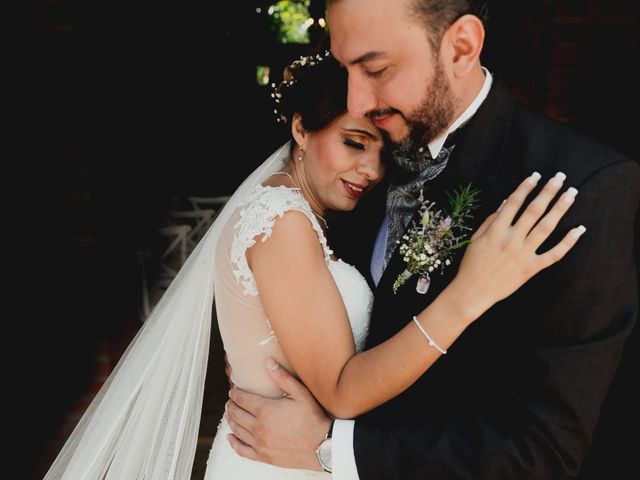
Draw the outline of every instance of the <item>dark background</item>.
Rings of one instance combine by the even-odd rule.
[[[264,13],[270,1],[189,2],[32,0],[25,3],[9,45],[16,86],[8,91],[12,106],[7,144],[13,147],[5,160],[5,191],[10,194],[5,222],[11,245],[7,250],[12,281],[8,297],[15,305],[12,323],[19,331],[8,338],[9,347],[18,347],[19,376],[14,400],[22,409],[30,428],[18,430],[17,451],[27,455],[17,466],[27,473],[48,443],[62,435],[61,426],[82,395],[93,386],[100,359],[107,358],[108,371],[139,324],[140,274],[135,252],[157,247],[156,229],[164,223],[166,211],[188,195],[222,195],[231,193],[244,177],[285,140],[285,132],[274,120],[268,89],[256,85],[256,65],[270,65],[276,76],[289,61],[308,50],[306,46],[277,44]],[[638,64],[638,1],[497,0],[490,2],[491,16],[484,61],[493,73],[504,78],[520,101],[555,119],[615,147],[637,160]],[[637,478],[634,440],[640,426],[632,380],[637,377],[638,347],[637,328],[630,340],[595,437],[594,451],[588,462],[594,478]],[[312,17],[323,17],[323,1],[312,1]]]

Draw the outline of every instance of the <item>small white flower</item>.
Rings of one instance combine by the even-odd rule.
[[[419,257],[421,261],[423,261],[427,260],[427,256],[423,253],[419,255],[421,256]]]
[[[445,266],[446,264],[447,266],[451,264],[451,262],[448,258],[445,262]]]

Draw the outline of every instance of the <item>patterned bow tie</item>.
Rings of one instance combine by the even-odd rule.
[[[455,145],[444,146],[434,160],[430,158],[423,162],[429,165],[417,174],[405,181],[391,184],[387,194],[386,210],[388,221],[387,239],[385,248],[384,265],[386,266],[394,251],[400,238],[419,207],[419,197],[425,183],[437,177],[445,168]]]

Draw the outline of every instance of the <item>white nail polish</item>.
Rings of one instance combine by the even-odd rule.
[[[507,200],[506,199],[504,200],[503,201],[497,210],[497,212],[500,212],[502,209]]]
[[[550,183],[555,186],[557,187],[561,187],[564,182],[566,178],[565,174],[561,172],[559,172],[551,179]]]
[[[537,184],[541,177],[541,174],[537,172],[533,172],[527,180],[530,184],[534,186],[537,185]]]
[[[573,187],[570,187],[566,192],[565,196],[563,197],[565,201],[569,202],[573,202],[578,193],[578,190]]]
[[[574,235],[576,239],[581,237],[586,231],[586,227],[582,225],[580,225],[580,226],[575,229],[574,228],[573,235]]]

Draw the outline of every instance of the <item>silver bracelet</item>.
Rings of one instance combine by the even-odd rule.
[[[428,341],[428,344],[432,347],[438,350],[443,355],[447,354],[447,350],[444,349],[439,346],[430,336],[423,328],[416,317],[417,316],[413,316],[413,320],[419,329]]]

